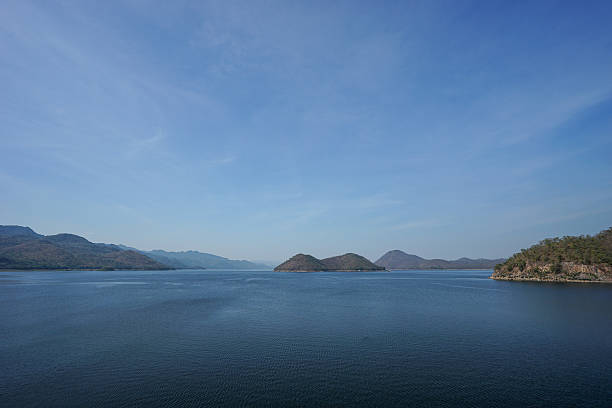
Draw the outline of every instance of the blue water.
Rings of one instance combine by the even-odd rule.
[[[0,272],[0,405],[8,407],[185,406],[228,406],[515,407],[612,407],[612,284],[543,284],[493,281],[487,278],[491,271],[420,271],[357,273],[278,273],[262,271],[206,271],[122,272]]]

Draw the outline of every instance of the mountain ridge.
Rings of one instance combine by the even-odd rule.
[[[17,225],[0,225],[0,237],[13,236],[37,236],[41,237],[44,236],[33,231],[30,227],[26,227]]]
[[[415,255],[406,253],[400,250],[391,250],[386,253],[377,260],[375,264],[391,270],[416,269],[492,269],[496,265],[506,260],[504,258],[496,259],[488,259],[482,258],[474,259],[463,257],[455,260],[433,259],[428,259]]]
[[[139,252],[159,262],[173,267],[177,269],[269,269],[270,266],[245,260],[235,260],[212,254],[193,250],[179,251],[169,251],[158,249],[147,251],[126,246],[120,244],[119,247],[124,248],[128,248]]]
[[[162,250],[142,251],[128,246],[103,243],[94,243],[79,235],[68,233],[46,235],[38,234],[29,227],[14,225],[0,225],[0,270],[13,269],[21,270],[36,269],[73,269],[77,270],[96,269],[162,270],[167,269],[265,269],[269,270],[270,266],[243,260],[234,260],[212,254],[192,250],[175,252]]]
[[[99,243],[93,243],[78,235],[65,233],[45,236],[35,233],[30,227],[10,226],[0,226],[0,269],[28,270],[33,269],[72,269],[76,270],[99,269],[158,270],[173,269],[135,251],[121,249],[117,246]]]

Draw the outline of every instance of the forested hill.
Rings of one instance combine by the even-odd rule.
[[[310,255],[298,254],[276,267],[274,271],[293,272],[305,272],[328,271],[377,271],[384,270],[384,267],[376,265],[364,257],[353,253],[348,253],[343,255],[322,259],[320,260]]]
[[[496,266],[492,278],[496,279],[517,280],[564,281],[612,281],[612,227],[594,236],[568,236],[561,238],[546,239],[537,244],[514,255],[504,262]]]
[[[80,236],[66,233],[46,236],[38,234],[28,227],[14,226],[0,226],[0,269],[112,269],[149,270],[170,269],[167,265],[162,264],[138,252],[122,249],[117,246],[99,243],[93,243]]]

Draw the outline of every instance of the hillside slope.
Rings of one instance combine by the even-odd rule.
[[[168,267],[144,255],[134,251],[124,250],[114,245],[92,243],[84,238],[73,234],[61,234],[46,236],[37,234],[28,227],[12,228],[15,226],[0,226],[0,269],[106,269],[155,270],[168,269]]]

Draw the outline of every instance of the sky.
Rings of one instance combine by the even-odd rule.
[[[396,1],[143,1],[47,1],[3,0],[0,13],[0,224],[26,225],[43,234],[74,232],[96,242],[120,243],[143,249],[198,250],[232,258],[280,261],[300,252],[323,257],[354,251],[374,260],[393,248],[426,257],[506,257],[547,237],[598,233],[612,224],[612,1]]]

